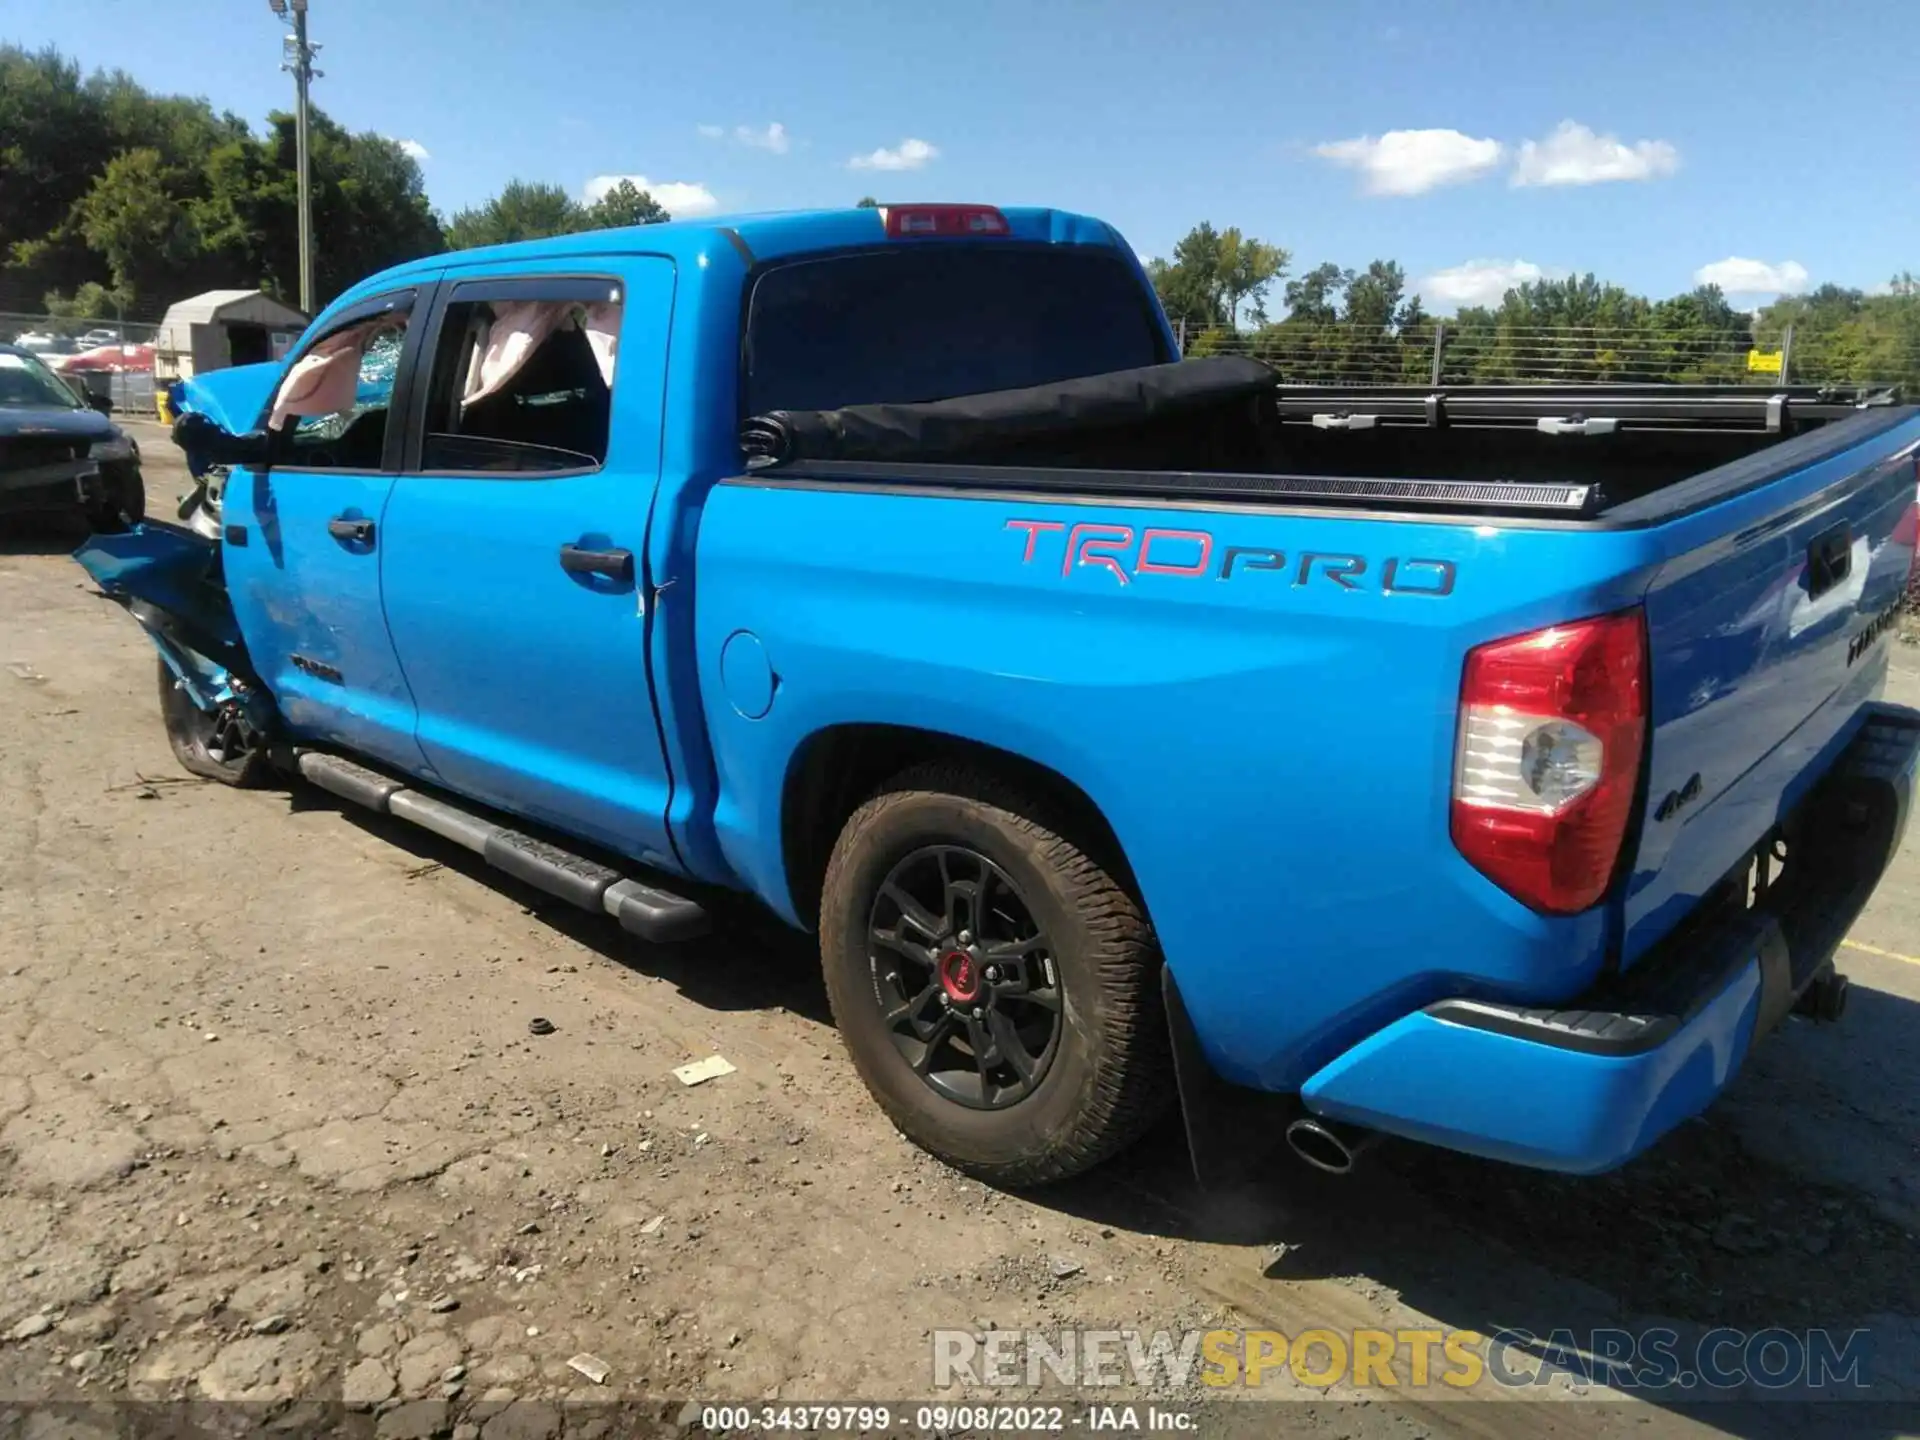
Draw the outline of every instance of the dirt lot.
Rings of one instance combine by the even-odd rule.
[[[945,1170],[896,1138],[842,1060],[807,944],[744,915],[698,946],[660,951],[510,882],[434,838],[303,792],[238,792],[190,781],[174,766],[156,718],[152,653],[136,626],[66,559],[73,535],[36,529],[0,539],[0,1435],[50,1422],[33,1401],[252,1401],[217,1420],[337,1424],[287,1402],[324,1400],[385,1435],[557,1434],[680,1422],[687,1399],[933,1399],[933,1329],[1425,1326],[1583,1331],[1599,1326],[1871,1328],[1874,1398],[1920,1404],[1920,1044],[1920,847],[1911,840],[1841,957],[1856,982],[1852,1012],[1834,1028],[1794,1019],[1760,1051],[1726,1102],[1616,1177],[1578,1182],[1397,1146],[1344,1183],[1291,1176],[1231,1202],[1195,1191],[1173,1128],[1091,1178],[1040,1196],[999,1195]],[[1732,1432],[1899,1434],[1899,1409],[1517,1403],[1483,1386],[1484,1403],[1339,1391],[1235,1411],[1256,1429],[1369,1435]],[[151,426],[141,429],[157,508],[183,481]],[[671,1068],[719,1052],[738,1070],[695,1089],[677,1083]],[[1892,697],[1920,703],[1920,650],[1896,649]],[[102,1432],[130,1412],[63,1411],[59,1423]],[[603,1385],[567,1365],[584,1351],[606,1365]]]

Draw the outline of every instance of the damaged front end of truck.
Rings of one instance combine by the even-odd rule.
[[[231,368],[178,383],[168,392],[176,418],[172,437],[184,452],[195,488],[178,509],[178,523],[149,520],[124,533],[91,535],[72,556],[106,595],[127,609],[148,633],[176,687],[194,706],[209,750],[215,757],[264,748],[274,738],[274,700],[252,665],[226,589],[222,560],[221,498],[231,467],[265,458],[266,436],[253,427],[283,368],[276,363]]]

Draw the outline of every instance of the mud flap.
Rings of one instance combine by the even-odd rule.
[[[1236,1189],[1273,1176],[1285,1163],[1287,1125],[1305,1113],[1296,1096],[1257,1091],[1222,1080],[1202,1052],[1170,966],[1162,968],[1162,988],[1173,1053],[1179,1101],[1195,1177],[1201,1187],[1212,1190]]]
[[[240,704],[256,729],[267,731],[273,715],[273,702],[254,672],[222,581],[218,543],[189,530],[150,521],[124,534],[92,535],[72,555],[106,595],[124,607],[141,623],[164,661],[199,708],[208,711],[230,701]]]

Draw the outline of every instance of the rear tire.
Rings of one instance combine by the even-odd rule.
[[[254,732],[250,745],[234,728],[233,716],[203,712],[187,693],[163,659],[157,662],[160,709],[168,738],[179,764],[192,774],[238,788],[253,788],[267,784],[272,776],[272,763],[263,738]]]
[[[1140,1136],[1174,1095],[1161,995],[1159,947],[1140,905],[1074,837],[1070,821],[1044,799],[983,770],[938,764],[907,771],[853,813],[835,846],[824,881],[820,930],[824,974],[833,1012],[852,1060],[873,1096],[907,1138],[955,1167],[993,1184],[1021,1187],[1060,1181],[1094,1166]],[[917,890],[910,907],[894,897]]]

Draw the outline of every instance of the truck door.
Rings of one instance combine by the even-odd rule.
[[[345,309],[295,356],[270,402],[280,417],[270,465],[233,472],[224,495],[222,554],[227,590],[248,651],[294,738],[339,745],[417,772],[424,766],[414,734],[414,710],[381,609],[382,521],[400,456],[400,424],[388,425],[398,376],[416,348],[431,286],[397,290]]]
[[[417,704],[419,746],[435,771],[453,790],[656,864],[676,868],[665,824],[671,783],[652,702],[647,657],[646,531],[661,464],[661,424],[675,270],[665,257],[622,257],[542,271],[523,265],[481,268],[442,288],[410,417],[408,460],[389,500],[383,565],[387,622]]]

